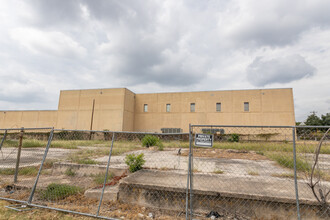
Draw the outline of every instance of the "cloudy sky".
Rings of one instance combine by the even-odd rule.
[[[119,0],[115,1],[111,0],[0,0],[0,109],[5,110],[36,109],[57,109],[59,91],[67,89],[110,88],[126,87],[137,93],[176,91],[195,91],[274,88],[293,88],[296,116],[296,121],[303,121],[311,111],[317,111],[318,116],[330,111],[330,1],[324,0],[289,1],[285,0],[262,1],[258,0],[169,0]]]

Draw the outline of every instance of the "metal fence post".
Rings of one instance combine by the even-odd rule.
[[[0,150],[1,150],[4,142],[6,138],[7,132],[7,130],[5,130],[3,137],[0,143]]]
[[[190,133],[190,143],[189,143],[191,150],[190,149],[191,154],[190,171],[190,219],[194,218],[193,217],[193,171],[194,173],[193,167],[193,163],[194,159],[193,154],[193,143],[192,145],[193,139],[193,133],[192,135],[193,126]]]
[[[298,188],[297,179],[297,175],[296,158],[296,128],[294,127],[292,128],[293,142],[293,150],[294,166],[294,176],[295,192],[296,198],[297,212],[297,216],[298,220],[300,220],[300,214],[299,201]]]
[[[38,173],[33,187],[29,198],[27,203],[30,204],[32,201],[35,191],[39,178],[41,172],[43,167],[43,165],[46,159],[48,151],[50,147],[54,132],[54,128],[52,128],[45,151],[40,167]]]
[[[191,124],[189,124],[189,152],[188,167],[187,180],[186,197],[186,220],[188,219],[188,215],[189,197],[190,179],[191,167],[191,154],[192,144],[191,146],[192,142],[192,137]]]
[[[19,168],[21,153],[22,144],[24,131],[24,130],[23,126],[20,131],[19,138],[19,142],[17,156],[16,163],[15,172],[14,179],[14,183],[17,183],[17,179]]]
[[[110,162],[113,146],[115,135],[115,133],[113,133],[111,146],[109,154],[109,156],[106,169],[105,177],[103,186],[101,195],[99,204],[98,209],[96,215],[97,216],[99,216],[99,212],[101,207],[102,202],[105,189],[107,179],[108,175],[109,168]]]

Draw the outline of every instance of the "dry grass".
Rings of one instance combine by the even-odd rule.
[[[158,210],[154,210],[139,206],[136,205],[122,204],[118,202],[108,202],[104,201],[100,214],[105,216],[122,219],[147,219],[148,213],[152,212],[156,219],[169,220],[176,220],[185,219],[183,218],[176,217],[175,211],[172,216],[162,213]],[[91,220],[96,219],[79,215],[75,215],[44,209],[36,209],[29,211],[19,212],[5,208],[5,207],[11,204],[5,201],[0,201],[0,220],[12,220],[16,219],[29,220],[55,220],[59,219],[68,220],[78,219],[83,220]],[[56,207],[64,209],[80,211],[82,212],[95,214],[97,210],[91,210],[87,207],[90,207],[90,203],[86,203],[80,195],[65,199],[68,201],[68,205],[59,205]],[[80,201],[78,206],[72,205],[70,202],[71,200]],[[97,201],[91,201],[95,206],[97,208]],[[139,213],[145,217],[139,217]],[[53,204],[47,204],[51,207]]]
[[[8,202],[0,200],[0,220],[13,220],[17,219],[24,220],[55,220],[59,219],[68,220],[78,219],[85,220],[92,220],[96,218],[92,218],[75,215],[70,214],[66,214],[62,212],[58,212],[45,209],[35,209],[30,211],[18,212],[4,207],[9,205],[13,205]]]
[[[294,174],[292,173],[273,173],[275,174],[271,174],[271,176],[276,177],[283,178],[287,178],[294,179]],[[300,179],[300,177],[297,178]]]
[[[214,170],[213,173],[218,174],[223,174],[224,172],[224,171],[217,169],[218,170]]]
[[[214,142],[214,148],[219,149],[230,149],[250,151],[261,152],[265,152],[269,151],[276,152],[292,152],[292,143],[288,142],[272,142]],[[53,140],[50,146],[54,148],[75,149],[86,146],[93,147],[109,147],[111,143],[110,141],[100,140]],[[297,153],[313,153],[318,143],[319,142],[303,141],[298,141],[296,144]],[[115,141],[115,148],[118,148],[115,153],[121,153],[120,148],[142,148],[142,142],[134,140],[136,141]],[[46,147],[47,141],[38,140],[34,139],[23,139],[23,148],[40,147]],[[163,146],[166,148],[189,148],[189,141],[177,141],[163,141]],[[6,140],[3,147],[18,147],[18,140]],[[322,145],[321,154],[330,154],[330,144],[324,144]]]
[[[252,176],[259,176],[260,174],[258,172],[254,171],[248,171],[248,174]]]

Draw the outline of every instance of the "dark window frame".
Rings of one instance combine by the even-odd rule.
[[[222,108],[221,103],[222,102],[217,102],[216,105],[216,112],[221,112],[222,111],[221,106]]]
[[[171,112],[171,104],[169,103],[167,104],[166,105],[166,112]]]
[[[249,112],[250,110],[249,106],[250,108],[249,103],[249,102],[244,102],[244,112]]]
[[[196,104],[194,103],[190,103],[190,112],[196,112]]]

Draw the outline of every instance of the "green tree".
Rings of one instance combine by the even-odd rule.
[[[325,115],[321,115],[321,121],[322,125],[326,126],[330,126],[330,113],[326,113]]]
[[[320,126],[322,125],[322,121],[315,113],[314,111],[312,114],[308,116],[305,122],[306,125],[315,126]]]

